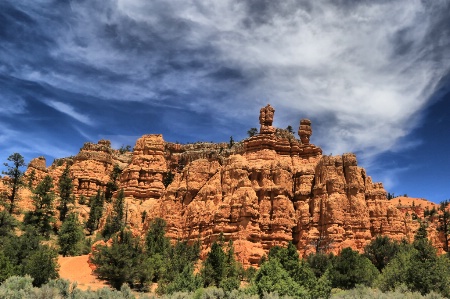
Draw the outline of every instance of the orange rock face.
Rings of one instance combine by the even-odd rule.
[[[174,239],[202,240],[204,252],[223,233],[226,240],[230,239],[234,241],[236,256],[244,265],[257,264],[261,258],[271,247],[293,242],[302,255],[318,251],[337,252],[348,246],[361,251],[365,245],[377,235],[387,235],[397,240],[405,238],[411,240],[418,225],[412,219],[410,210],[400,208],[395,200],[388,201],[382,183],[373,183],[364,169],[358,166],[356,157],[353,153],[340,156],[323,156],[321,148],[309,143],[312,132],[311,122],[306,119],[301,120],[298,133],[300,141],[290,132],[272,127],[275,110],[269,105],[260,110],[260,133],[230,147],[227,143],[200,143],[184,145],[164,142],[162,135],[145,135],[137,140],[132,154],[118,154],[107,141],[101,141],[97,144],[87,143],[73,159],[70,169],[75,185],[75,194],[91,196],[99,189],[104,189],[114,165],[119,164],[123,170],[120,181],[126,197],[127,221],[134,232],[145,233],[151,220],[159,216],[167,221],[167,235]],[[40,175],[62,173],[63,166],[54,165],[45,169],[45,161],[33,160],[27,172],[33,170]],[[165,180],[171,171],[174,176],[170,183]],[[435,244],[440,243],[437,235]]]

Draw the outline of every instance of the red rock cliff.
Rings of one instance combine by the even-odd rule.
[[[112,149],[109,142],[102,140],[98,144],[86,143],[78,155],[45,169],[45,159],[40,158],[31,162],[27,174],[33,170],[39,177],[49,173],[56,178],[62,171],[64,163],[69,163],[77,195],[91,196],[99,189],[104,189],[114,165],[119,164],[123,171],[120,180],[120,187],[124,189],[127,200],[127,212],[129,225],[136,231],[145,232],[151,219],[162,216],[168,223],[168,237],[193,240],[201,239],[205,250],[222,232],[226,239],[233,239],[238,259],[245,264],[255,264],[273,245],[285,245],[292,240],[302,255],[319,250],[337,252],[348,246],[360,250],[377,235],[383,234],[398,240],[404,238],[411,239],[418,225],[412,221],[409,212],[397,206],[395,201],[388,201],[382,183],[373,183],[364,169],[357,165],[355,154],[345,154],[341,156],[324,156],[321,149],[310,142],[312,131],[311,121],[302,118],[299,125],[299,140],[290,132],[272,127],[275,110],[269,105],[260,110],[260,133],[230,147],[226,144],[200,143],[183,145],[164,142],[162,135],[145,135],[137,140],[132,154],[124,154]],[[173,181],[165,188],[164,181],[170,171],[174,174]]]

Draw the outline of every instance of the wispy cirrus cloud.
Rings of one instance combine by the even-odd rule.
[[[92,121],[90,117],[84,114],[80,113],[75,110],[75,108],[68,104],[56,101],[48,100],[44,102],[49,106],[64,114],[80,122],[91,126],[95,124],[94,121]]]

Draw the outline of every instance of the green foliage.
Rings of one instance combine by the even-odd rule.
[[[115,164],[112,171],[110,175],[110,179],[107,184],[106,186],[105,195],[105,201],[110,202],[113,196],[114,192],[118,190],[118,186],[117,182],[120,177],[122,170],[119,166],[118,164]]]
[[[255,136],[258,132],[257,128],[253,128],[255,127],[251,128],[247,131],[247,135],[250,137],[251,137]]]
[[[85,205],[87,202],[87,200],[85,196],[84,195],[80,195],[79,200],[78,198],[78,203],[81,205]]]
[[[72,256],[80,254],[83,246],[84,234],[82,226],[78,219],[78,213],[71,213],[63,223],[58,236],[58,244],[60,247],[60,253],[64,256],[68,255]]]
[[[228,146],[230,150],[233,146],[235,142],[232,136],[230,136],[229,144],[228,145]]]
[[[166,222],[160,218],[156,218],[150,222],[149,229],[146,236],[146,250],[148,255],[151,256],[156,254],[160,254],[161,256],[165,256],[169,250],[170,244],[170,240],[165,236],[165,232]]]
[[[51,176],[47,175],[37,186],[33,192],[32,198],[33,202],[34,210],[29,212],[25,215],[24,222],[27,224],[32,225],[36,227],[39,234],[47,238],[48,238],[52,229],[52,225],[55,221],[54,216],[54,210],[53,205],[55,196],[52,190],[53,186],[53,180]]]
[[[92,263],[97,267],[94,272],[99,278],[107,280],[114,288],[119,289],[124,282],[132,285],[138,280],[139,276],[138,270],[139,270],[144,258],[143,249],[140,244],[139,239],[133,237],[129,231],[121,230],[119,234],[115,235],[111,246],[99,246],[97,251],[93,252]]]
[[[385,268],[380,276],[377,280],[376,285],[383,291],[392,291],[400,285],[406,285],[409,290],[423,294],[427,294],[433,291],[437,292],[444,296],[450,296],[450,262],[446,256],[437,257],[436,251],[428,240],[420,237],[424,235],[421,231],[412,245],[404,245],[396,256]]]
[[[396,242],[392,241],[389,237],[385,236],[378,236],[368,244],[364,249],[364,256],[368,258],[375,266],[381,273],[384,268],[397,253],[400,249],[400,245]]]
[[[103,194],[99,189],[97,192],[96,196],[92,197],[90,201],[90,208],[89,217],[85,225],[86,228],[91,235],[94,231],[98,229],[99,225],[99,221],[103,214],[104,195]]]
[[[220,287],[227,293],[231,292],[234,289],[238,289],[240,284],[240,273],[244,271],[240,269],[241,266],[235,261],[233,242],[230,240],[227,247],[227,251],[225,252],[222,247],[223,245],[223,241],[217,242],[217,241],[212,244],[211,250],[203,264],[201,271],[201,276],[205,287],[211,286]]]
[[[109,239],[112,235],[121,230],[125,227],[124,210],[124,204],[125,200],[124,195],[124,191],[125,190],[121,189],[118,194],[118,195],[113,204],[113,209],[112,214],[107,217],[106,223],[103,232],[102,230],[102,235],[105,239]]]
[[[24,274],[27,274],[33,277],[33,286],[40,286],[45,283],[47,283],[50,279],[54,279],[59,277],[58,271],[58,267],[57,259],[58,255],[56,251],[46,246],[41,245],[37,251],[32,253],[24,262]]]
[[[367,258],[348,247],[342,250],[340,254],[333,259],[332,266],[330,269],[330,279],[334,288],[349,289],[353,288],[358,284],[362,284],[368,286],[370,286],[379,274],[377,268]]]
[[[290,242],[286,248],[284,248],[277,246],[272,247],[269,252],[269,261],[275,259],[279,261],[283,268],[296,283],[300,286],[310,291],[313,289],[316,282],[316,278],[312,270],[307,262],[303,260],[300,261],[298,253],[296,247]]]
[[[282,296],[287,295],[292,296],[298,298],[306,297],[307,293],[305,289],[301,287],[290,277],[289,273],[285,270],[277,258],[273,258],[266,262],[265,262],[257,272],[252,286],[257,294],[261,297],[266,293],[271,293],[276,292]]]
[[[289,133],[293,134],[293,127],[290,125],[289,124],[286,128],[286,129]]]
[[[18,223],[16,219],[6,210],[2,210],[1,212],[0,210],[0,237],[9,235],[14,233],[14,229],[17,227]]]
[[[0,283],[1,283],[7,279],[15,274],[14,266],[13,265],[3,251],[0,251]]]
[[[443,234],[444,238],[444,250],[449,253],[449,246],[450,224],[450,211],[448,210],[449,200],[444,200],[446,201],[441,202],[439,207],[439,211],[438,222],[437,230]]]
[[[74,203],[74,197],[72,196],[73,188],[73,183],[71,177],[70,178],[69,166],[67,163],[66,166],[61,176],[60,177],[58,185],[60,196],[60,202],[58,208],[58,209],[60,213],[59,217],[60,221],[64,221],[69,210],[68,208],[68,204],[70,204]]]
[[[32,283],[33,279],[28,275],[24,277],[14,276],[10,277],[6,280],[0,285],[0,298],[17,299],[30,298],[33,293],[33,287]]]
[[[6,206],[8,210],[9,214],[13,214],[15,208],[16,202],[18,199],[18,190],[22,185],[23,171],[20,169],[26,165],[24,159],[22,155],[18,153],[14,153],[8,157],[8,161],[12,162],[12,166],[5,162],[3,165],[7,167],[7,171],[2,171],[2,174],[8,175],[11,180],[7,181],[11,192],[7,196],[9,202],[9,206]]]
[[[166,188],[172,183],[174,178],[174,174],[170,171],[167,171],[165,175],[163,180],[163,184]]]
[[[35,169],[32,169],[27,178],[28,182],[27,185],[30,190],[32,189],[34,181],[35,181],[36,177],[36,173]]]
[[[132,150],[131,146],[129,145],[122,145],[119,150],[120,154],[123,154],[127,152],[131,152]]]
[[[334,257],[335,256],[327,254],[320,252],[316,253],[309,254],[306,258],[306,261],[317,278],[319,278],[324,275],[327,269],[331,266],[331,262]]]
[[[343,291],[333,295],[331,298],[336,299],[443,299],[444,297],[434,292],[430,292],[429,294],[424,296],[417,292],[411,292],[401,284],[397,289],[390,291],[383,292],[378,289],[366,287],[361,285],[351,290]]]

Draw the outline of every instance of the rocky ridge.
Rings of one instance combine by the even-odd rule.
[[[225,239],[233,239],[238,260],[246,265],[258,263],[260,259],[274,245],[285,245],[292,240],[302,255],[318,251],[337,252],[348,246],[360,250],[377,235],[387,235],[397,240],[406,239],[411,240],[419,224],[411,218],[411,211],[399,208],[394,200],[388,201],[382,183],[374,183],[363,168],[358,166],[356,156],[350,153],[337,156],[325,156],[319,147],[310,143],[312,132],[311,120],[303,119],[299,123],[298,140],[292,133],[272,127],[275,109],[268,105],[260,110],[260,133],[231,146],[227,143],[200,143],[183,145],[164,141],[162,135],[145,135],[137,140],[132,153],[125,153],[112,149],[109,141],[101,140],[97,144],[86,143],[76,156],[56,161],[47,169],[43,157],[31,161],[26,172],[28,177],[33,170],[37,179],[49,174],[55,178],[55,185],[66,164],[70,166],[77,197],[94,195],[97,189],[105,190],[111,172],[116,163],[122,170],[119,187],[124,189],[127,200],[127,222],[136,233],[144,234],[150,221],[156,217],[164,218],[168,225],[167,235],[174,239],[201,240],[205,251],[223,233]],[[439,248],[439,236],[432,236],[433,241]],[[166,177],[173,174],[173,179],[168,185]]]

